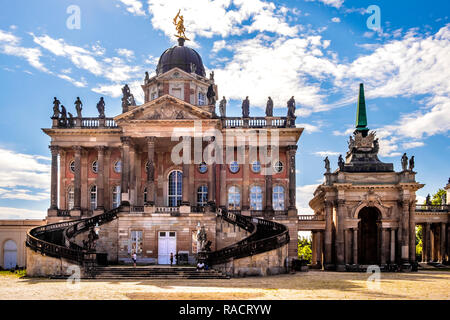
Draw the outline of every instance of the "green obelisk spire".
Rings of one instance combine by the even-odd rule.
[[[364,92],[364,88],[363,83],[360,83],[360,87],[358,100],[356,118],[356,131],[361,132],[362,132],[363,136],[366,136],[369,130],[367,127],[367,118],[365,101]]]

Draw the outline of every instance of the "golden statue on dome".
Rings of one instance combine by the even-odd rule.
[[[176,16],[173,20],[173,23],[176,27],[177,35],[175,35],[176,37],[181,38],[185,40],[190,40],[186,37],[185,33],[184,20],[183,15],[180,15],[181,9],[180,9]]]

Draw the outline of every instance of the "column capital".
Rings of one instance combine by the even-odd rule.
[[[95,149],[100,153],[105,153],[105,152],[107,148],[106,146],[96,146]]]
[[[131,141],[131,137],[127,136],[123,136],[121,137],[120,138],[120,139],[123,145],[128,146],[130,145]]]
[[[73,146],[72,145],[72,149],[77,153],[81,153],[81,152],[83,149],[81,146],[77,145]]]
[[[145,138],[148,144],[155,143],[156,139],[156,137],[154,136],[148,136]]]
[[[297,151],[298,147],[297,145],[289,145],[288,144],[287,149],[290,153],[295,153]]]
[[[49,148],[51,152],[52,155],[58,155],[59,151],[60,151],[60,147],[58,146],[56,146],[50,145]]]

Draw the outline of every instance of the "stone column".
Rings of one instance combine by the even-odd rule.
[[[226,175],[227,164],[223,163],[221,164],[220,165],[220,206],[224,208],[227,207],[227,194]]]
[[[74,210],[80,210],[81,208],[81,154],[82,148],[79,146],[73,146],[74,152],[75,150],[74,163],[75,167],[74,178]]]
[[[104,146],[97,146],[96,148],[98,153],[97,162],[97,182],[96,180],[97,188],[97,210],[103,210],[104,208],[104,156],[106,147]]]
[[[425,226],[426,240],[426,244],[425,242],[424,246],[426,249],[425,258],[425,262],[430,262],[431,260],[431,225],[430,223],[426,223]]]
[[[245,147],[244,156],[244,163],[242,164],[243,170],[242,192],[242,211],[245,211],[250,209],[249,188],[249,165],[250,167],[249,160],[249,147],[246,143]]]
[[[353,230],[353,264],[358,264],[358,230],[359,229],[355,228]]]
[[[58,159],[59,147],[57,146],[49,146],[49,147],[51,151],[51,194],[50,209],[53,210],[57,210],[58,208],[57,204],[58,198]]]
[[[331,201],[325,201],[325,224],[324,245],[324,255],[325,265],[328,265],[332,264],[332,210],[333,206]]]
[[[297,147],[297,145],[290,145],[289,147],[288,145],[288,150],[287,154],[288,156],[287,160],[289,164],[289,198],[289,210],[295,210],[295,215],[296,213],[296,171],[295,158]]]
[[[409,201],[404,200],[402,203],[402,232],[401,251],[401,255],[402,263],[406,263],[409,262],[409,232],[410,234],[409,227]]]
[[[443,263],[445,260],[445,254],[446,232],[445,223],[441,223],[440,228],[440,242],[439,259],[440,261],[438,262]]]
[[[184,206],[188,206],[190,205],[189,198],[189,171],[190,165],[186,163],[183,163],[183,169],[182,188],[182,205]]]
[[[314,265],[317,263],[317,231],[312,231],[312,240],[311,244],[312,244],[311,250],[312,255],[311,264]]]
[[[395,247],[396,247],[395,242],[395,229],[392,228],[390,231],[391,231],[390,240],[390,263],[394,264],[396,260]]]
[[[136,205],[137,192],[136,187],[136,150],[134,145],[130,145],[130,153],[129,165],[130,169],[129,180],[129,200],[131,205]]]
[[[129,191],[130,171],[129,173],[130,165],[130,137],[121,137],[122,147],[122,157],[121,180],[121,200],[123,205],[129,205]]]
[[[320,268],[322,265],[322,232],[320,231],[319,230],[316,234],[316,263]]]
[[[416,205],[415,201],[411,201],[410,204],[409,209],[409,258],[411,263],[414,263],[416,260],[416,242],[415,221],[415,209]]]
[[[147,177],[147,205],[155,205],[155,187],[154,182],[155,184],[154,176],[155,168],[154,164],[155,146],[155,142],[156,138],[152,136],[151,137],[147,137],[148,160]]]
[[[388,238],[388,236],[387,229],[381,227],[381,264],[386,264],[387,262],[387,248],[388,242],[387,244]]]
[[[344,255],[345,251],[344,246],[345,246],[344,239],[344,215],[345,217],[344,208],[345,200],[341,199],[337,201],[337,215],[336,238],[336,259],[337,271],[344,271],[345,258]]]
[[[349,264],[351,263],[352,253],[352,236],[351,229],[345,229],[345,264]]]

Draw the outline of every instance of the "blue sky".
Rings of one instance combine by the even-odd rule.
[[[96,116],[95,106],[100,96],[105,97],[107,117],[120,113],[120,87],[127,82],[139,103],[143,98],[139,88],[145,71],[154,72],[158,58],[164,50],[175,43],[172,19],[180,7],[184,15],[187,34],[191,39],[187,44],[199,52],[208,71],[214,70],[220,96],[225,95],[229,100],[229,115],[240,115],[240,100],[249,95],[251,104],[251,116],[263,115],[263,107],[269,94],[275,100],[275,115],[286,115],[286,101],[294,94],[297,104],[297,125],[306,128],[300,140],[297,158],[298,209],[302,213],[308,213],[308,202],[315,187],[323,178],[323,157],[328,155],[335,170],[338,154],[347,152],[347,140],[354,126],[356,102],[359,82],[365,82],[369,127],[377,131],[380,142],[380,158],[399,169],[401,153],[416,156],[417,181],[427,184],[418,194],[420,199],[444,186],[450,175],[450,147],[449,140],[450,118],[450,1],[305,0],[272,2],[260,0],[198,0],[194,1],[130,0],[63,1],[59,0],[21,1],[6,1],[0,14],[0,83],[1,87],[0,150],[0,218],[29,218],[44,217],[49,204],[49,139],[40,129],[51,125],[52,100],[55,95],[75,115],[73,103],[78,95],[84,102],[84,116]],[[380,29],[375,31],[368,28],[367,21],[371,14],[365,11],[371,4],[380,7]],[[77,5],[80,10],[80,29],[68,29],[69,5]]]

